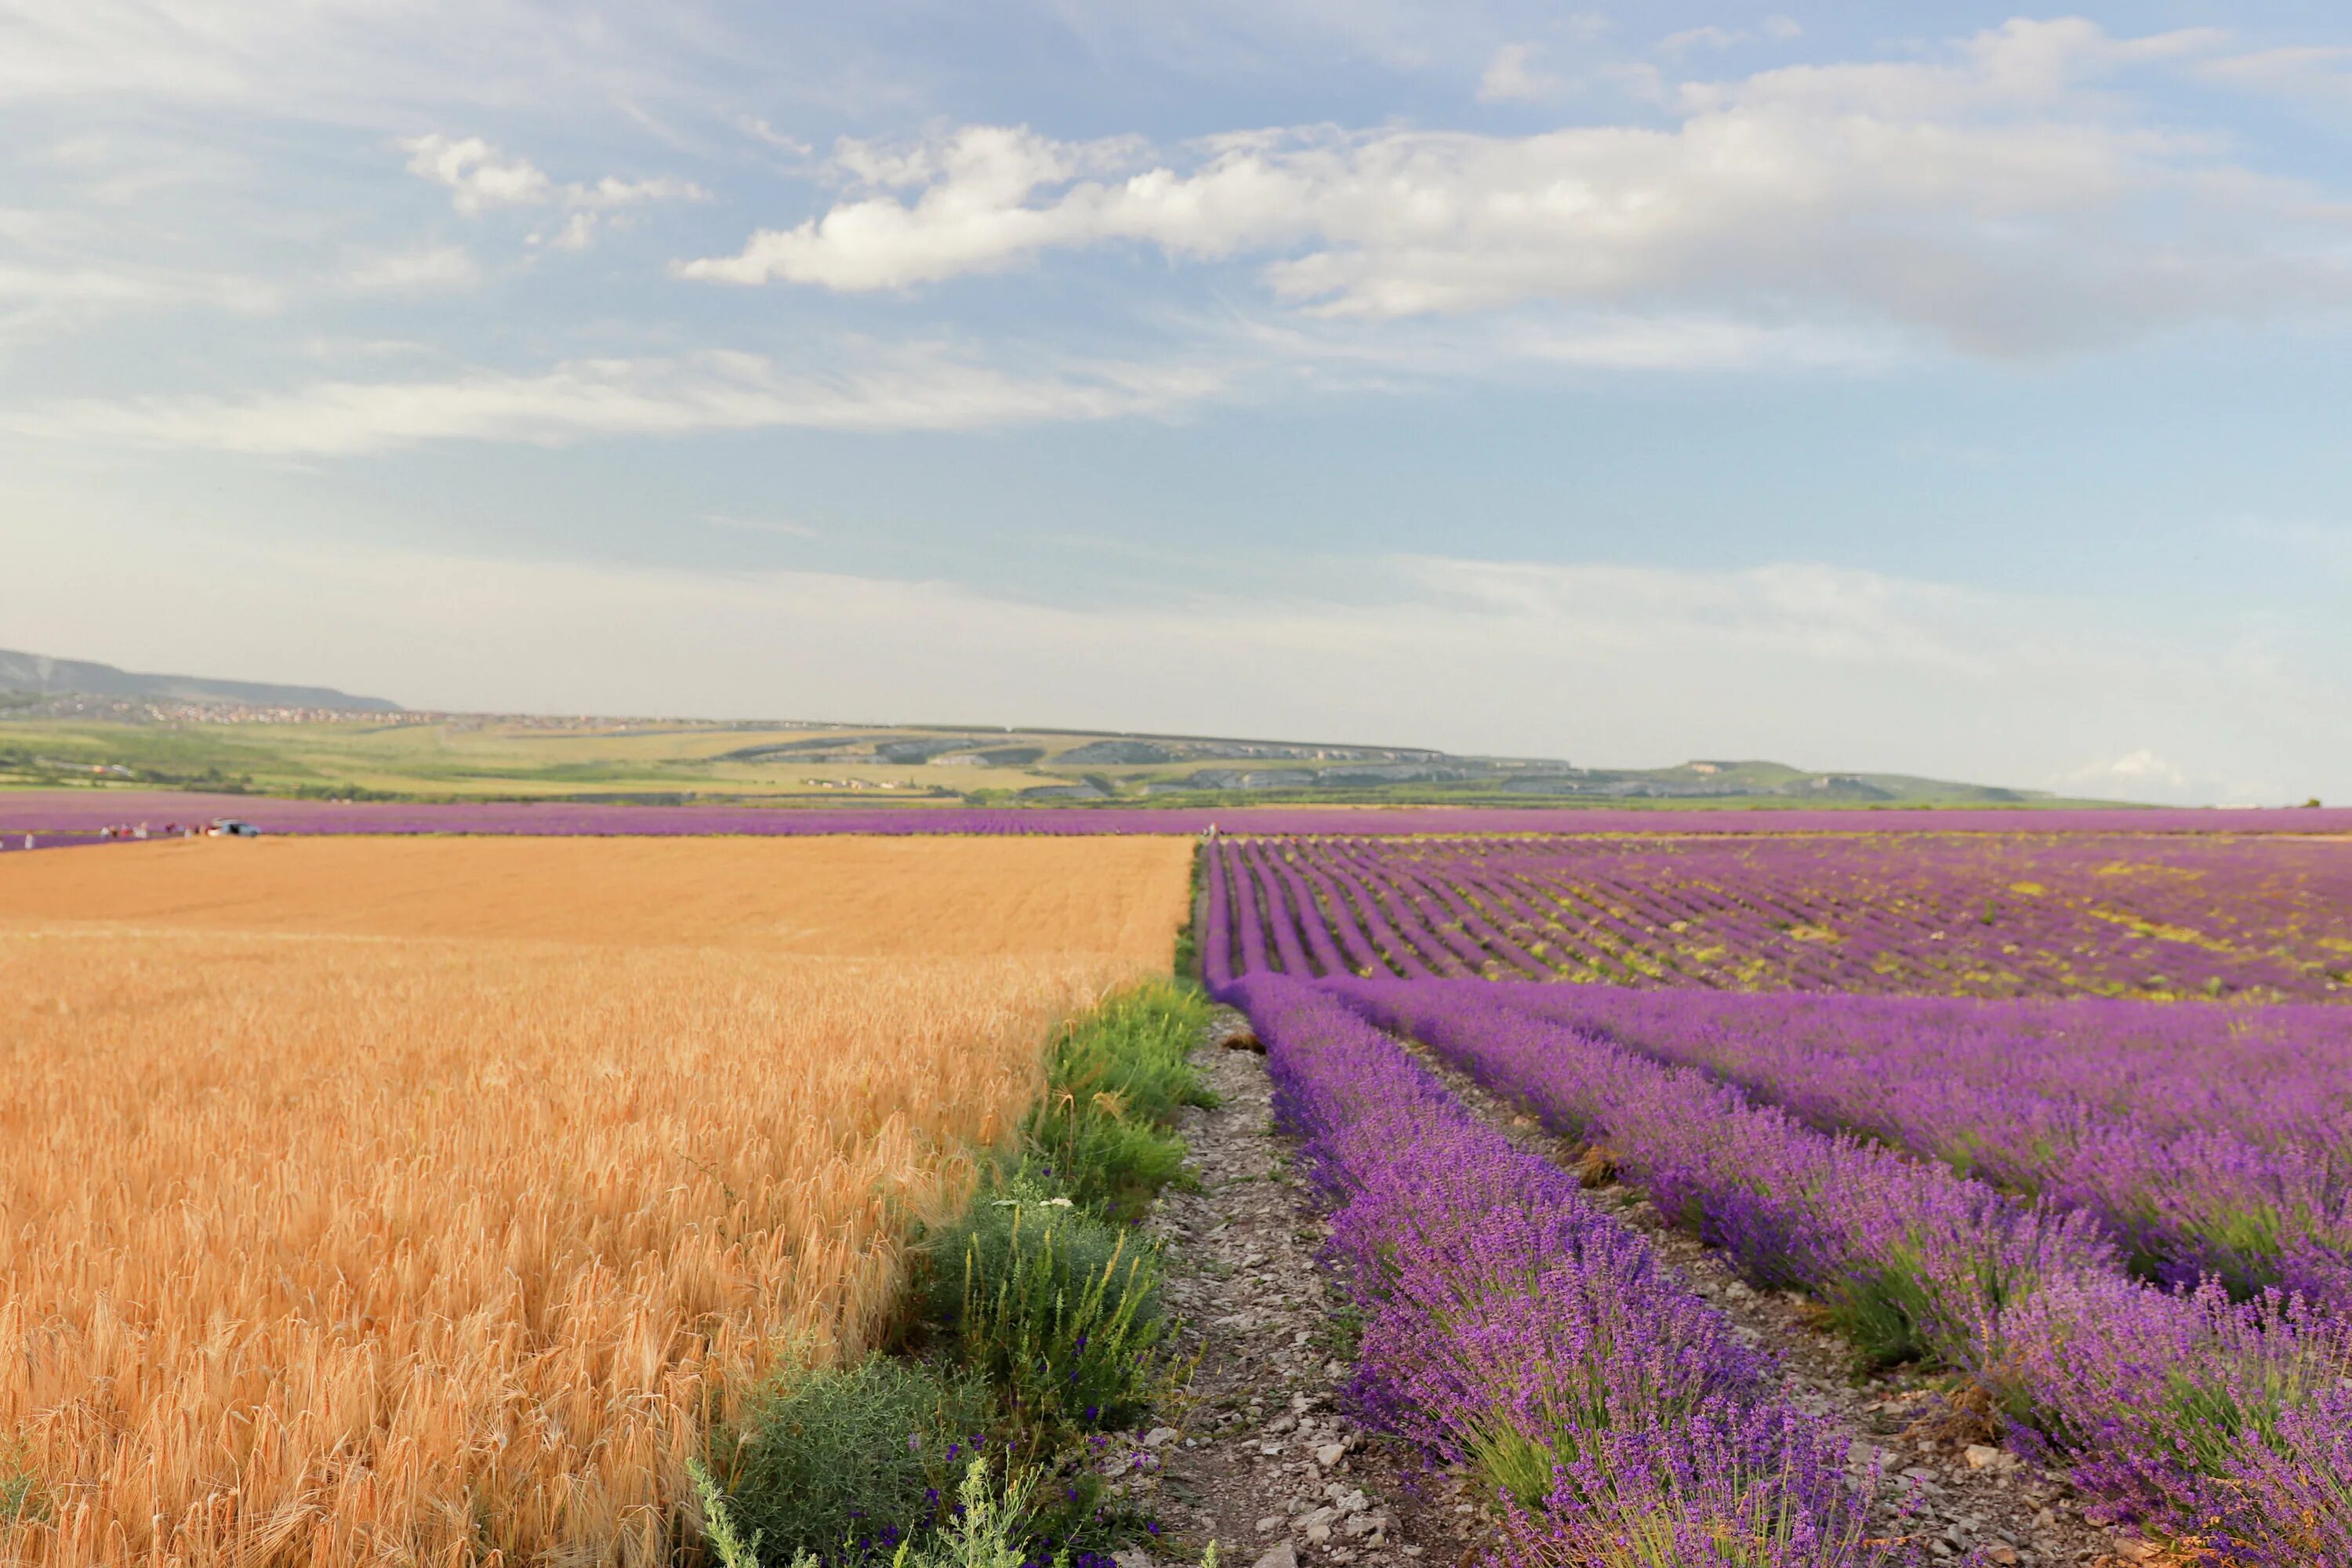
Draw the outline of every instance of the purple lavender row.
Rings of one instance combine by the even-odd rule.
[[[1226,868],[1228,894],[1232,901],[1238,947],[1237,963],[1241,973],[1266,971],[1272,967],[1258,890],[1254,878],[1235,847],[1227,844],[1216,851]]]
[[[1291,845],[1260,846],[1265,854],[1264,863],[1290,905],[1314,971],[1324,975],[1351,974],[1355,971],[1333,939],[1330,913],[1318,904],[1295,864],[1296,851]]]
[[[2267,1149],[2315,1151],[2340,1169],[2352,1169],[2352,1016],[2337,1005],[2292,1005],[2226,1008],[2107,998],[1977,999],[1947,997],[1635,993],[1610,987],[1513,986],[1508,991],[1517,1004],[1644,1042],[1652,1032],[1702,1041],[1731,1057],[1773,1048],[1859,1059],[1883,1068],[1890,1081],[1942,1073],[1974,1087],[2027,1093],[2079,1103],[2090,1116],[2130,1120],[2168,1136],[2219,1127]]]
[[[1530,1104],[1553,1130],[1598,1144],[1671,1217],[1727,1251],[1757,1283],[1810,1290],[1868,1360],[1934,1355],[1969,1373],[2009,1421],[2011,1445],[2071,1467],[2077,1480],[2116,1516],[2158,1532],[2220,1544],[2223,1561],[2263,1564],[2352,1563],[2352,1478],[2342,1422],[2352,1418],[2352,1325],[2291,1297],[2233,1304],[2218,1283],[2184,1294],[2133,1281],[2087,1216],[2022,1202],[1878,1144],[1821,1133],[1692,1069],[1667,1068],[1605,1037],[1531,1017],[1484,984],[1333,982],[1327,988],[1385,1027],[1413,1033],[1485,1083]]]
[[[1300,916],[1285,896],[1281,881],[1269,866],[1271,852],[1264,840],[1243,846],[1244,863],[1249,868],[1250,886],[1263,901],[1273,953],[1282,972],[1303,980],[1318,973],[1309,959],[1302,938]]]
[[[1469,895],[1476,886],[1447,875],[1423,874],[1415,859],[1408,858],[1398,862],[1397,873],[1412,882],[1445,915],[1442,929],[1458,930],[1485,959],[1515,967],[1528,976],[1548,974],[1549,969],[1496,925]]]
[[[1401,838],[1306,843],[1299,853],[1310,864],[1346,855],[1364,879],[1433,895],[1454,925],[1486,951],[1461,956],[1475,969],[1497,963],[1542,979],[1559,972],[1629,984],[1882,992],[1929,989],[2000,995],[2061,994],[2324,1000],[2352,998],[2352,859],[2335,844],[2312,840],[2113,836],[1944,836],[1672,838]]]
[[[1296,851],[1284,841],[1250,841],[1237,851],[1248,872],[1250,889],[1276,914],[1273,938],[1274,954],[1283,972],[1299,977],[1362,973],[1368,969],[1381,975],[1392,973],[1391,962],[1408,974],[1428,973],[1400,942],[1386,960],[1374,952],[1330,876],[1321,867],[1288,858]]]
[[[1491,868],[1536,873],[1572,867],[1580,879],[1603,876],[1612,863],[1681,889],[1696,881],[1730,881],[1760,902],[1793,883],[1804,909],[1847,908],[1852,927],[1836,937],[1852,971],[1892,952],[1917,959],[1923,940],[1969,937],[1981,954],[1981,914],[1997,912],[2000,942],[2032,969],[2077,951],[2103,963],[2147,950],[2178,988],[2197,989],[2218,981],[2294,986],[2315,963],[2324,968],[2328,925],[2339,928],[2347,860],[2322,846],[2283,843],[2217,845],[2134,841],[1908,839],[1633,844],[1564,840],[1546,850],[1538,840],[1493,847],[1475,858]],[[2262,945],[2278,933],[2242,925],[2249,910],[2267,922],[2285,910],[2289,924],[2317,922],[2318,951],[2307,963],[2285,963]],[[2119,857],[2154,863],[2126,866],[2133,877],[2110,877]],[[2053,878],[2053,887],[2016,879],[2031,874]]]
[[[2121,1257],[2088,1219],[2016,1202],[1979,1184],[1860,1139],[1827,1137],[1693,1070],[1665,1068],[1601,1036],[1537,1018],[1509,1005],[1507,988],[1487,984],[1334,982],[1330,988],[1381,1026],[1417,1037],[1492,1088],[1529,1103],[1555,1132],[1605,1147],[1623,1172],[1649,1190],[1661,1211],[1730,1253],[1759,1284],[1822,1290],[1836,1319],[1872,1359],[1889,1363],[1927,1353],[1965,1364],[2011,1291],[2048,1272],[2119,1272]]]
[[[1201,979],[1213,994],[1220,994],[1233,983],[1235,971],[1233,901],[1227,856],[1217,847],[1206,853],[1206,905],[1197,951],[1201,966]]]
[[[1646,908],[1648,929],[1588,917],[1640,950],[1687,951],[1705,942],[1728,943],[1735,952],[1772,952],[1786,984],[1801,989],[1876,989],[1886,984],[1880,961],[1897,954],[1906,969],[1948,970],[1954,966],[1936,962],[1956,910],[1937,920],[1894,899],[1856,897],[1856,881],[1872,878],[1874,858],[1848,846],[1797,845],[1783,852],[1752,857],[1742,845],[1714,854],[1692,846],[1659,862],[1627,855],[1633,869],[1655,863],[1675,892],[1672,906],[1654,900],[1635,878],[1618,877],[1580,853],[1568,857],[1577,875],[1562,878],[1507,845],[1495,852],[1498,864],[1590,898],[1603,908],[1618,900]],[[1972,860],[1955,865],[1948,848],[1927,842],[1902,839],[1869,848],[1900,847],[1902,866],[1927,876],[1944,904],[1957,906],[1969,898],[1968,880],[1985,888],[1984,867]],[[2062,952],[2080,943],[2042,930],[2019,947],[2021,953]],[[1727,868],[1739,892],[1728,901],[1707,899],[1696,889],[1719,886],[1716,869]],[[1826,876],[1820,885],[1790,889],[1781,879],[1811,870]],[[1686,928],[1699,933],[1695,942],[1681,941]]]
[[[1334,1207],[1331,1250],[1365,1320],[1353,1394],[1371,1418],[1444,1458],[1475,1466],[1506,1499],[1506,1563],[1719,1563],[1748,1568],[1874,1568],[1916,1561],[1908,1548],[1872,1539],[1867,1496],[1847,1483],[1847,1439],[1773,1394],[1771,1363],[1738,1342],[1727,1322],[1682,1284],[1637,1233],[1582,1200],[1573,1178],[1486,1127],[1406,1052],[1315,987],[1262,973],[1228,986],[1223,998],[1246,1008],[1267,1049],[1279,1115],[1302,1136],[1311,1177]]]
[[[1817,1044],[1818,1032],[1784,1027],[1791,1016],[1838,1016],[1853,997],[1726,997],[1686,992],[1627,993],[1581,986],[1507,986],[1507,1000],[1530,1014],[1606,1034],[1670,1065],[1697,1068],[1782,1107],[1811,1126],[1874,1137],[2015,1191],[2091,1214],[2125,1248],[2134,1271],[2168,1284],[2192,1285],[2211,1275],[2242,1300],[2272,1286],[2306,1294],[2330,1311],[2352,1317],[2352,1199],[2346,1167],[2305,1147],[2260,1145],[2222,1128],[2163,1131],[2122,1110],[2000,1080],[1998,1068],[2014,1043],[1982,1032],[1849,1030],[1841,1049]],[[2204,1014],[2218,1047],[2227,1015]],[[2210,1052],[2208,1071],[2227,1072],[2227,1050]],[[1992,1058],[1970,1064],[1971,1048]],[[1875,1018],[1903,1017],[1882,1006]]]
[[[1358,848],[1363,858],[1363,879],[1370,885],[1384,885],[1411,913],[1409,925],[1433,965],[1444,973],[1477,973],[1482,966],[1498,960],[1515,964],[1524,960],[1528,973],[1549,973],[1484,917],[1460,890],[1442,880],[1419,876],[1409,862],[1384,861],[1367,845]],[[1326,859],[1345,850],[1326,841],[1308,846],[1309,856]]]
[[[1362,885],[1386,893],[1396,913],[1398,928],[1419,950],[1431,968],[1443,974],[1475,975],[1489,956],[1486,949],[1465,932],[1453,910],[1432,890],[1394,863],[1384,863],[1370,841],[1351,841],[1334,847],[1344,858]]]
[[[1423,945],[1404,934],[1398,922],[1410,918],[1400,907],[1393,917],[1371,885],[1359,876],[1352,862],[1336,856],[1328,862],[1328,873],[1342,896],[1351,900],[1360,913],[1374,959],[1406,979],[1425,978],[1460,966],[1440,958],[1446,969],[1433,971],[1423,955]]]
[[[1345,972],[1366,977],[1389,977],[1394,973],[1374,946],[1358,910],[1333,875],[1311,861],[1302,858],[1294,867],[1315,900],[1322,904],[1324,917],[1343,954]]]
[[[1851,958],[1874,968],[1886,955],[1918,961],[1934,952],[1950,972],[2002,959],[2044,973],[2032,988],[2297,994],[2345,965],[2327,944],[2345,936],[2342,897],[2352,890],[2352,858],[2284,842],[2240,844],[2230,849],[2126,839],[2110,843],[2026,840],[2018,857],[1988,857],[1981,847],[1951,839],[1929,847],[1911,882],[1883,873],[1845,882],[1844,894],[1853,904]],[[2069,983],[2072,959],[2087,959],[2094,968],[2087,987]],[[2005,858],[2014,868],[1996,873]]]

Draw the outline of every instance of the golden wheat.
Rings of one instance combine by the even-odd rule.
[[[1165,964],[1186,877],[1180,843],[1097,841],[344,841],[171,844],[26,856],[0,868],[0,1480],[32,1479],[27,1519],[0,1538],[9,1560],[50,1564],[654,1563],[673,1551],[688,1455],[780,1355],[856,1351],[892,1299],[905,1216],[953,1197],[970,1174],[965,1150],[1012,1127],[1036,1082],[1040,1045],[1053,1020],[1114,983]]]

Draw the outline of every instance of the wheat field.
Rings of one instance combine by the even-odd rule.
[[[179,842],[23,856],[0,866],[0,1505],[21,1503],[0,1555],[33,1564],[652,1563],[676,1544],[685,1461],[743,1389],[776,1365],[859,1350],[891,1300],[906,1217],[952,1198],[970,1177],[969,1150],[1012,1127],[1034,1088],[1050,1025],[1113,984],[1166,967],[1188,878],[1181,840],[289,840]]]

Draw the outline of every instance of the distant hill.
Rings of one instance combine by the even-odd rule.
[[[0,650],[0,788],[82,783],[410,799],[585,799],[596,801],[931,804],[1055,805],[1436,805],[1472,806],[1636,805],[1666,808],[2086,805],[2039,791],[1874,772],[1802,769],[1763,760],[1703,759],[1651,769],[1580,765],[1560,758],[1461,754],[1411,745],[1035,727],[425,712],[330,689],[127,672],[110,666]]]
[[[828,767],[854,779],[860,768],[990,766],[1027,775],[1003,798],[1039,804],[1098,804],[1143,798],[1179,805],[1329,803],[1539,805],[1592,803],[2015,805],[2055,804],[2042,792],[1877,773],[1822,772],[1761,761],[1696,761],[1661,769],[1583,768],[1558,759],[1453,754],[1427,748],[1056,730],[982,730],[943,725],[832,726],[825,733],[756,742],[709,755],[710,762],[754,767]]]
[[[401,712],[401,705],[384,699],[348,694],[332,689],[126,671],[109,665],[0,649],[0,689],[29,692],[46,696],[73,693],[100,697],[247,704],[257,707],[312,709],[373,712]]]

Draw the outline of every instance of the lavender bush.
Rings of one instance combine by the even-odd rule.
[[[1226,987],[1267,1043],[1280,1114],[1302,1134],[1310,1176],[1334,1205],[1332,1252],[1367,1318],[1354,1393],[1370,1416],[1444,1458],[1475,1462],[1509,1501],[1510,1556],[1523,1563],[1653,1565],[1716,1563],[1750,1568],[1853,1568],[1909,1560],[1907,1548],[1871,1539],[1864,1498],[1846,1484],[1844,1439],[1772,1396],[1768,1364],[1667,1270],[1638,1235],[1581,1199],[1573,1178],[1487,1129],[1407,1054],[1333,999],[1278,977],[1260,975]]]

